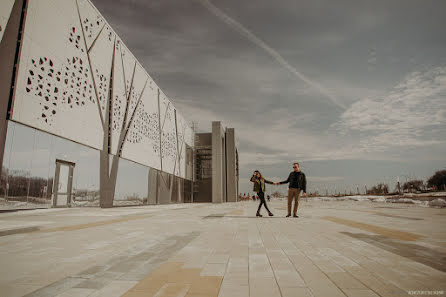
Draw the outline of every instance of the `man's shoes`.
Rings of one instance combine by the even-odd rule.
[[[263,216],[259,213],[256,213],[257,218],[258,217],[262,217]]]
[[[289,214],[285,217],[290,217],[292,215]]]
[[[273,213],[269,212],[269,216],[274,216]]]
[[[296,215],[293,215],[293,217],[298,218],[300,216]]]

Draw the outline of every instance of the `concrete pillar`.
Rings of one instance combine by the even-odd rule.
[[[225,201],[225,191],[224,176],[225,178],[224,169],[224,132],[221,125],[221,122],[217,121],[213,121],[212,124],[212,203],[221,203]]]
[[[226,131],[226,178],[227,200],[229,202],[236,202],[238,197],[237,183],[236,162],[236,151],[235,132],[234,128],[227,128]]]
[[[226,142],[225,133],[223,129],[222,131],[222,183],[223,189],[222,202],[227,202],[227,191],[226,184],[227,186],[226,173]]]
[[[237,197],[239,197],[240,190],[239,183],[240,174],[239,163],[239,155],[237,147],[236,148],[236,178],[237,184],[236,182],[237,188]]]
[[[3,28],[4,32],[3,37],[0,43],[0,123],[0,171],[2,170],[3,158],[6,139],[7,128],[13,94],[14,91],[12,87],[15,83],[15,71],[14,64],[17,63],[20,38],[19,31],[23,21],[24,16],[25,2],[22,0],[16,0],[13,6],[6,27]]]
[[[148,179],[148,203],[146,204],[153,205],[158,204],[158,182],[160,182],[158,177],[158,173],[157,169],[149,168]]]

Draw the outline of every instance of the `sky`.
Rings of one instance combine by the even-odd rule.
[[[170,0],[91,0],[186,119],[197,123],[198,132],[211,131],[211,121],[222,121],[224,126],[235,128],[240,158],[240,192],[253,193],[249,179],[254,169],[260,170],[266,178],[276,181],[285,180],[292,168],[292,163],[298,161],[308,178],[308,192],[354,192],[381,182],[387,183],[392,191],[398,178],[403,182],[409,179],[426,179],[436,171],[446,169],[446,34],[446,1],[393,0],[389,1],[269,0],[244,1]],[[286,186],[269,186],[268,191],[286,191]]]

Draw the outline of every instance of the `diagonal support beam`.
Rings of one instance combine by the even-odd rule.
[[[147,84],[148,79],[147,78],[141,93],[139,97],[136,105],[129,120],[129,122],[124,132],[124,136],[122,141],[120,144],[119,152],[119,156],[121,155],[122,149],[126,139],[132,123],[134,119],[135,115],[140,103]]]
[[[90,71],[90,73],[92,80],[96,98],[96,101],[100,118],[103,129],[104,129],[105,125],[104,118],[102,113],[100,104],[99,99],[96,82],[95,75],[93,70],[90,56],[88,52],[88,48],[86,42],[84,27],[83,28],[79,7],[78,1],[76,1],[77,11],[83,37],[84,45],[86,53]]]
[[[87,52],[88,54],[91,51],[95,44],[97,40],[101,34],[105,26],[105,23],[100,30],[100,31],[96,37],[93,42],[88,49]]]

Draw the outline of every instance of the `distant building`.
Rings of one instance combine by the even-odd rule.
[[[235,132],[233,128],[223,128],[220,122],[212,122],[212,133],[199,133],[195,134],[196,174],[194,189],[194,201],[199,202],[212,202],[216,203],[227,202],[234,202],[238,201],[239,185],[239,180],[238,153],[236,143]]]
[[[221,129],[211,134],[217,136],[211,172],[213,191],[209,193],[204,185],[196,184],[196,164],[199,156],[194,145],[200,138],[164,93],[128,49],[120,38],[89,0],[8,0],[0,2],[0,163],[2,167],[0,183],[0,203],[9,207],[16,205],[38,206],[42,205],[58,207],[73,206],[99,206],[104,207],[210,201],[216,202],[235,201],[233,197],[237,190],[237,155],[233,128],[223,133]],[[210,198],[195,199],[206,195]]]

